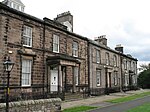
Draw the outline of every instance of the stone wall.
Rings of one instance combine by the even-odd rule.
[[[49,99],[33,100],[24,101],[14,102],[10,102],[9,105],[9,112],[60,112],[61,110],[61,99],[57,98],[52,98],[54,99]],[[1,103],[0,106],[0,112],[4,112],[6,111],[5,108],[6,108],[5,103]]]

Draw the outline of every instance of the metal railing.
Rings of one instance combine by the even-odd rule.
[[[58,91],[52,91],[54,92],[50,91],[43,91],[43,88],[25,88],[27,89],[23,88],[25,89],[15,88],[11,88],[10,91],[9,98],[9,102],[18,101],[33,100],[41,99],[54,98],[58,98],[58,97],[62,99],[63,101],[65,94],[64,89],[62,87],[58,86]],[[6,102],[6,93],[5,88],[0,88],[0,103],[2,103]]]

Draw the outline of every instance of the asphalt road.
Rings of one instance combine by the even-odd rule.
[[[150,102],[150,96],[145,96],[147,97],[142,98],[127,102],[123,103],[115,104],[101,108],[94,110],[88,111],[91,112],[124,112],[132,108],[142,105],[144,103]],[[97,102],[97,104],[93,104],[93,105],[98,106],[99,105],[100,107],[101,103],[100,106]]]

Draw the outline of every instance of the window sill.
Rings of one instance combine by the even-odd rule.
[[[23,45],[24,47],[31,48],[33,46]]]

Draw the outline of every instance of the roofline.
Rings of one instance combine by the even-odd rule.
[[[138,61],[136,58],[130,57],[125,54],[122,53],[114,50],[110,48],[105,47],[98,44],[94,43],[94,40],[88,39],[88,42],[91,44],[104,49],[110,51],[114,53],[116,53],[120,55],[121,55],[133,60]]]
[[[70,32],[64,29],[66,26],[61,24],[61,26],[65,27],[64,28],[60,28],[59,26],[53,25],[57,22],[49,19],[51,22],[46,22],[43,18],[43,20],[38,18],[34,16],[32,16],[28,14],[14,9],[7,6],[1,2],[0,3],[0,9],[4,9],[7,10],[12,13],[15,14],[19,15],[32,20],[40,23],[44,25],[48,25],[52,26],[52,27],[64,32],[73,36],[77,36],[76,37],[87,41],[92,44],[102,48],[118,54],[125,56],[128,58],[133,59],[137,61],[137,59],[130,57],[129,57],[126,55],[122,53],[115,51],[111,49],[109,49],[105,47],[99,45],[92,42],[94,40],[91,40],[88,38],[72,32]],[[44,17],[47,19],[49,18]],[[59,24],[60,25],[60,23],[56,23]],[[51,23],[52,21],[52,25]]]
[[[44,21],[38,18],[25,13],[17,10],[9,7],[9,6],[6,5],[1,2],[0,3],[0,9],[4,9],[14,14],[16,14],[27,18],[41,23]]]
[[[11,8],[0,2],[0,9],[4,9],[14,14],[16,14],[40,23],[45,25],[50,25],[52,27],[62,31],[73,36],[75,36],[79,38],[84,39],[84,40],[88,40],[87,37],[84,37],[75,33],[77,33],[69,32],[69,31],[67,31],[67,29],[65,30],[63,28],[59,27],[59,26],[55,25],[56,23],[64,27],[66,27],[65,25],[63,25],[53,20],[51,20],[49,19],[51,22],[45,22],[45,20],[44,19],[46,18],[47,20],[48,18],[45,17],[45,18],[43,18],[43,20],[36,17],[34,16],[29,15],[29,14],[16,10],[15,9]],[[54,23],[54,24],[53,24]]]

